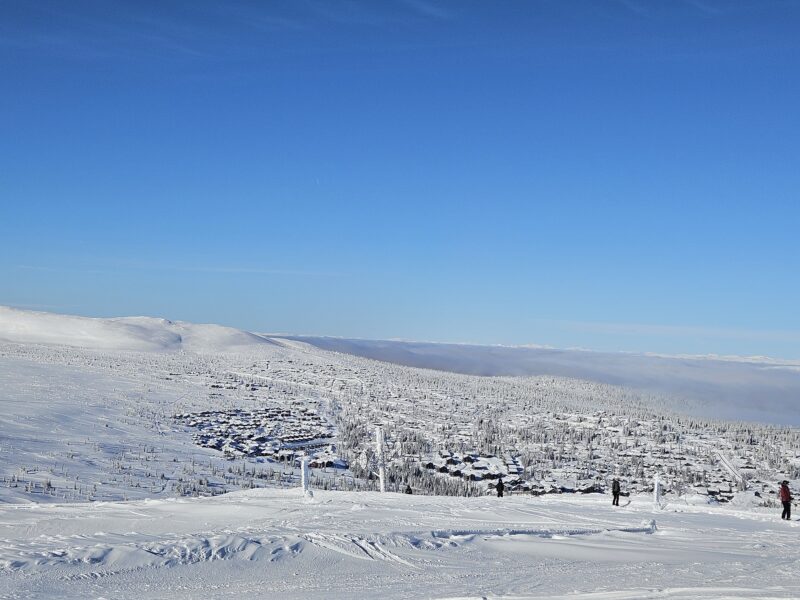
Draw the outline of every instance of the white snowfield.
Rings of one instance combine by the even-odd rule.
[[[59,345],[104,350],[137,351],[188,351],[221,352],[235,350],[261,344],[275,344],[270,339],[236,329],[212,324],[196,324],[149,317],[93,318],[23,310],[0,306],[0,341],[19,343]]]
[[[259,489],[206,498],[83,504],[15,505],[0,508],[0,598],[577,598],[627,599],[800,598],[798,523],[780,521],[774,511],[671,504],[657,511],[649,498],[635,497],[630,505],[614,509],[603,496],[475,498],[409,496],[393,493],[316,491],[313,499],[303,499],[300,489]]]

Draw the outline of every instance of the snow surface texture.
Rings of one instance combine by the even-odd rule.
[[[313,499],[304,499],[301,490],[262,490],[239,492],[213,498],[82,504],[0,507],[0,598],[348,598],[564,598],[625,599],[798,598],[800,594],[796,573],[800,555],[797,544],[798,522],[781,522],[773,512],[694,506],[676,502],[656,511],[648,498],[637,497],[627,506],[613,509],[605,496],[481,498],[429,497],[367,492],[316,492]]]
[[[514,347],[350,339],[323,337],[290,337],[313,344],[319,348],[414,367],[485,376],[524,376],[547,375],[578,378],[607,384],[624,386],[655,393],[685,398],[691,403],[683,407],[698,416],[793,425],[800,425],[800,362],[736,357],[678,357],[623,353],[611,353],[531,347]]]

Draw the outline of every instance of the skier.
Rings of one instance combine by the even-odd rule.
[[[613,496],[612,505],[619,506],[620,488],[620,483],[618,479],[614,477],[612,484],[612,494]]]
[[[791,505],[792,497],[788,485],[789,481],[785,480],[781,484],[779,494],[780,501],[781,501],[783,506],[783,510],[781,518],[787,520],[791,520]]]
[[[498,499],[503,497],[504,487],[505,487],[501,476],[498,481],[497,486],[496,484],[497,495]]]
[[[412,488],[411,488],[410,484],[407,484],[407,486],[405,490],[405,494],[409,494],[409,495],[413,494]]]

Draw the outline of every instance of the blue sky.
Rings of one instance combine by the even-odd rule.
[[[423,0],[250,2],[0,2],[0,304],[96,316],[145,314],[267,331],[381,338],[568,346],[613,350],[800,356],[800,2],[760,0],[428,2]]]

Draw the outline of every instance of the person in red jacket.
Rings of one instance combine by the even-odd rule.
[[[791,504],[792,498],[790,490],[789,491],[788,481],[784,480],[781,484],[779,494],[779,498],[782,503],[783,507],[782,519],[790,520],[791,516]]]

